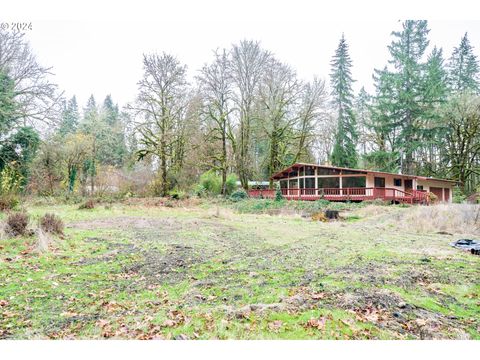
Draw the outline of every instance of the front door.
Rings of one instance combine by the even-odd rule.
[[[377,198],[384,198],[385,196],[385,178],[383,177],[375,177],[374,180],[374,197]]]
[[[412,191],[413,187],[413,183],[411,179],[409,180],[405,180],[404,183],[405,188],[405,192],[409,192],[410,193]]]

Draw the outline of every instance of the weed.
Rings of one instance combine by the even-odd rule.
[[[12,237],[21,236],[27,235],[28,231],[29,215],[23,212],[17,212],[9,215],[6,220],[5,231],[7,235]]]

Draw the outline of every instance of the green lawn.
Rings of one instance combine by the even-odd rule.
[[[73,205],[27,206],[34,227],[37,218],[47,212],[54,212],[66,222],[66,237],[53,241],[50,251],[41,254],[35,251],[35,237],[0,240],[0,338],[11,339],[72,338],[261,339],[428,339],[433,338],[480,339],[480,258],[448,246],[457,236],[414,232],[408,228],[397,226],[394,219],[413,208],[385,207],[385,213],[366,215],[357,209],[350,210],[343,221],[324,223],[294,214],[278,215],[250,214],[231,206],[205,203],[200,205],[173,207],[115,204],[106,207],[101,204],[92,210],[79,210]]]

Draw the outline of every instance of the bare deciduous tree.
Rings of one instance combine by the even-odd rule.
[[[57,93],[57,86],[48,80],[51,74],[51,68],[44,67],[39,64],[28,43],[24,38],[24,34],[19,32],[0,31],[0,72],[6,75],[14,83],[13,96],[16,105],[14,113],[10,115],[14,123],[23,122],[23,126],[29,124],[35,126],[40,126],[39,122],[44,123],[49,122],[58,117],[59,111],[58,105],[60,96]]]
[[[230,62],[229,53],[225,50],[215,52],[215,57],[212,63],[203,67],[198,78],[203,100],[203,116],[205,121],[207,141],[221,142],[220,154],[215,152],[209,155],[214,161],[214,168],[221,171],[222,178],[222,187],[221,191],[222,195],[226,195],[226,181],[228,169],[228,143],[234,141],[230,119],[230,114],[232,111],[232,105],[233,79],[230,73]]]
[[[137,125],[137,129],[140,135],[139,141],[141,148],[138,152],[140,160],[149,154],[158,157],[161,180],[161,196],[166,195],[169,189],[169,173],[181,165],[183,159],[185,120],[188,102],[188,91],[186,77],[186,66],[182,65],[174,56],[163,53],[162,55],[155,54],[145,55],[143,60],[144,74],[142,80],[138,83],[139,89],[136,103],[131,108],[141,120]]]
[[[236,106],[237,120],[237,135],[233,145],[235,154],[237,170],[242,186],[246,189],[248,186],[248,179],[251,172],[250,165],[253,161],[250,149],[251,141],[250,137],[251,133],[251,125],[255,116],[254,110],[255,106],[255,99],[267,62],[270,57],[269,53],[261,48],[258,42],[250,41],[245,40],[233,46],[232,53],[231,69],[235,87],[234,96],[233,98]]]

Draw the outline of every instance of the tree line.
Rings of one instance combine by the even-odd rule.
[[[248,180],[269,180],[272,174],[296,162],[317,162],[346,167],[370,169],[455,179],[465,193],[474,192],[479,184],[480,168],[480,83],[478,59],[466,33],[448,57],[436,46],[430,47],[428,21],[403,21],[400,31],[392,31],[388,63],[373,72],[374,92],[369,94],[363,86],[357,95],[353,92],[354,77],[347,39],[342,35],[331,62],[329,82],[316,77],[308,81],[301,80],[294,69],[255,41],[243,40],[228,48],[214,50],[211,60],[189,78],[187,66],[168,53],[144,54],[143,59],[143,74],[138,83],[136,98],[120,108],[109,94],[100,105],[92,95],[81,112],[75,96],[67,100],[51,80],[50,68],[41,67],[22,33],[0,32],[0,173],[3,179],[15,177],[24,191],[52,194],[66,192],[94,193],[99,186],[99,178],[106,169],[121,169],[126,178],[146,177],[133,175],[140,168],[148,171],[149,186],[155,195],[166,195],[174,189],[191,189],[202,173],[213,172],[221,178],[221,194],[227,194],[227,175],[235,173],[244,189],[248,187]]]

